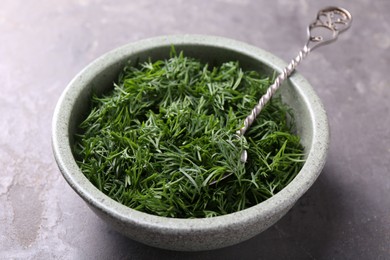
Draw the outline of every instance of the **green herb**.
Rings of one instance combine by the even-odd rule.
[[[240,68],[238,62],[229,62],[213,67],[173,51],[170,59],[146,62],[138,66],[129,66],[125,67],[112,91],[102,96],[93,96],[91,112],[80,126],[80,131],[76,137],[75,152],[80,168],[87,178],[100,190],[117,201],[137,210],[161,216],[184,218],[211,217],[235,212],[255,205],[279,192],[296,176],[303,164],[303,150],[298,137],[292,134],[292,126],[286,120],[293,117],[279,97],[274,97],[248,131],[244,137],[236,137],[235,133],[241,126],[244,119],[270,84],[270,79],[252,71],[243,72]],[[239,160],[243,149],[248,149],[248,162],[244,164]],[[220,179],[230,173],[234,173],[225,179]],[[210,185],[215,180],[216,184]]]

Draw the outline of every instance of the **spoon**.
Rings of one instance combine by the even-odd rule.
[[[299,53],[278,76],[272,85],[268,88],[266,92],[260,99],[258,103],[244,121],[244,126],[236,132],[237,136],[243,136],[255,120],[264,107],[281,85],[294,71],[304,58],[307,57],[310,52],[316,48],[333,42],[337,39],[339,34],[350,28],[352,20],[351,14],[345,9],[338,7],[327,7],[320,10],[317,15],[316,20],[309,25],[307,29],[307,41],[303,48]],[[248,155],[246,150],[244,150],[241,155],[241,161],[245,163],[247,160]],[[214,184],[230,176],[232,172],[210,183],[210,185]]]
[[[338,35],[346,30],[350,27],[352,20],[351,14],[345,9],[338,7],[327,7],[318,12],[316,20],[308,26],[307,33],[308,39],[302,50],[299,52],[298,56],[289,63],[287,67],[284,68],[283,72],[278,75],[273,84],[269,87],[264,95],[260,99],[258,103],[244,121],[244,125],[241,129],[237,131],[237,135],[244,135],[245,133],[255,120],[258,115],[280,86],[294,71],[304,58],[313,50],[318,47],[334,42],[338,37]],[[245,149],[241,155],[241,162],[247,162],[247,152]]]

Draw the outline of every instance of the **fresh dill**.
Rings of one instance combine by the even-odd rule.
[[[270,84],[270,79],[252,71],[242,71],[237,62],[228,62],[212,67],[197,60],[172,51],[170,59],[165,60],[149,61],[137,66],[128,66],[124,68],[112,90],[104,95],[93,95],[91,110],[87,117],[80,125],[80,130],[76,136],[74,149],[78,164],[85,176],[100,190],[118,202],[137,210],[161,216],[181,218],[198,218],[218,216],[242,210],[260,203],[283,189],[298,173],[304,162],[303,149],[299,137],[291,133],[293,128],[289,119],[293,116],[287,106],[283,104],[280,97],[273,97],[244,137],[238,137],[234,134],[241,126],[244,119]],[[248,149],[248,160],[245,164],[239,160],[243,149]],[[231,173],[227,179],[219,180],[224,176]]]

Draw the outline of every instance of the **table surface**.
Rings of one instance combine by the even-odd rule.
[[[123,44],[158,35],[193,33],[223,36],[252,44],[271,52],[287,61],[294,57],[305,41],[306,25],[313,20],[318,9],[328,5],[328,0],[310,1],[220,0],[211,1],[149,0],[140,1],[44,0],[34,1],[2,0],[0,10],[0,217],[0,258],[59,259],[165,259],[241,259],[390,259],[390,72],[390,0],[337,1],[355,15],[352,29],[341,36],[337,43],[317,50],[310,55],[299,70],[315,88],[328,113],[331,132],[331,144],[325,168],[313,187],[302,197],[289,213],[276,224],[261,234],[238,245],[218,250],[194,253],[168,251],[149,247],[126,238],[114,231],[94,214],[65,181],[57,167],[51,151],[51,122],[54,108],[62,91],[75,74],[100,55]]]

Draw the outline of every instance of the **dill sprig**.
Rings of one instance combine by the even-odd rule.
[[[126,66],[120,76],[112,91],[102,96],[93,95],[91,111],[87,118],[81,123],[79,132],[76,136],[75,149],[78,164],[85,175],[97,188],[115,200],[134,209],[161,216],[183,218],[194,218],[211,217],[235,212],[255,205],[279,192],[296,176],[303,164],[303,150],[298,136],[292,134],[292,125],[286,121],[293,116],[278,96],[273,98],[243,138],[234,135],[251,109],[270,84],[270,79],[252,71],[241,71],[238,62],[228,62],[212,67],[197,60],[172,51],[171,58],[165,60],[149,61],[137,66]],[[248,150],[248,162],[244,164],[240,160],[240,155],[244,149]],[[228,178],[221,180],[222,177],[231,174]],[[215,180],[216,184],[210,185]]]

